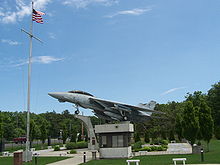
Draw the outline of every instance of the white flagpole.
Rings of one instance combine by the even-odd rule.
[[[31,83],[31,79],[32,63],[32,48],[33,28],[32,14],[33,12],[33,0],[31,4],[32,8],[31,13],[30,32],[30,36],[29,34],[30,40],[30,47],[29,52],[28,69],[28,83],[27,100],[27,130],[26,135],[27,133],[26,142],[26,147],[25,162],[29,161],[28,157],[30,149],[30,99]]]
[[[33,14],[33,0],[31,3],[31,17],[30,28],[30,32],[25,31],[27,30],[21,29],[21,31],[26,33],[30,38],[30,47],[29,52],[28,69],[28,83],[27,100],[27,122],[26,139],[26,145],[25,158],[25,162],[30,161],[32,160],[32,156],[30,152],[30,99],[31,83],[31,79],[32,63],[32,40],[33,38],[37,40],[42,43],[44,43],[41,40],[33,35],[33,18],[32,20]]]

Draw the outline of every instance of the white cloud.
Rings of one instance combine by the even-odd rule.
[[[33,63],[37,63],[48,64],[54,62],[61,61],[65,59],[63,58],[58,58],[50,56],[37,56],[39,57],[34,57],[32,61]]]
[[[125,10],[119,11],[113,14],[105,16],[105,17],[110,18],[112,18],[119,15],[135,15],[136,16],[141,15],[152,10],[153,9],[149,7],[147,8],[137,8],[129,10]]]
[[[18,41],[14,41],[7,39],[1,39],[1,42],[4,43],[8,44],[13,46],[21,44],[22,43],[16,42]]]
[[[32,59],[32,63],[47,64],[49,64],[53,62],[56,62],[64,60],[64,58],[58,58],[51,56],[36,56],[38,57],[33,57]],[[13,67],[17,67],[22,66],[26,64],[28,64],[28,60],[18,60],[20,61],[16,64],[12,65]]]
[[[50,39],[56,39],[56,35],[54,33],[50,32],[48,34]]]
[[[187,87],[179,87],[177,88],[173,88],[166,91],[161,94],[162,95],[166,95],[170,93],[174,92],[178,90],[185,89]]]
[[[110,6],[114,4],[118,3],[118,0],[65,0],[63,3],[63,5],[71,6],[77,8],[85,8],[90,5],[94,4],[98,4],[106,6]]]
[[[26,16],[30,15],[31,13],[31,5],[29,0],[15,0],[15,2],[13,8],[9,7],[11,4],[9,6],[9,1],[8,3],[7,0],[1,0],[4,2],[0,2],[3,4],[3,7],[0,8],[0,22],[3,23],[7,24],[10,23],[14,23],[21,20]],[[44,10],[47,5],[52,1],[50,0],[35,0],[34,4],[34,8],[38,10]]]

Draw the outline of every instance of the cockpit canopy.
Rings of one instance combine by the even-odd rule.
[[[86,95],[90,96],[94,96],[91,94],[83,91],[77,90],[73,90],[75,91],[68,91],[68,93],[74,93]]]

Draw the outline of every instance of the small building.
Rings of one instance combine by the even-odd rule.
[[[131,140],[132,134],[134,131],[134,125],[129,122],[123,122],[125,123],[113,124],[95,125],[95,132],[98,136],[99,142],[99,148],[100,158],[128,158],[132,156]]]

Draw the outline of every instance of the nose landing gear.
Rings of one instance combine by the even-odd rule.
[[[123,116],[123,120],[126,121],[128,120],[127,116]]]
[[[80,113],[78,105],[74,105],[76,106],[72,106],[77,110],[75,110],[75,114],[79,115],[78,114]]]

